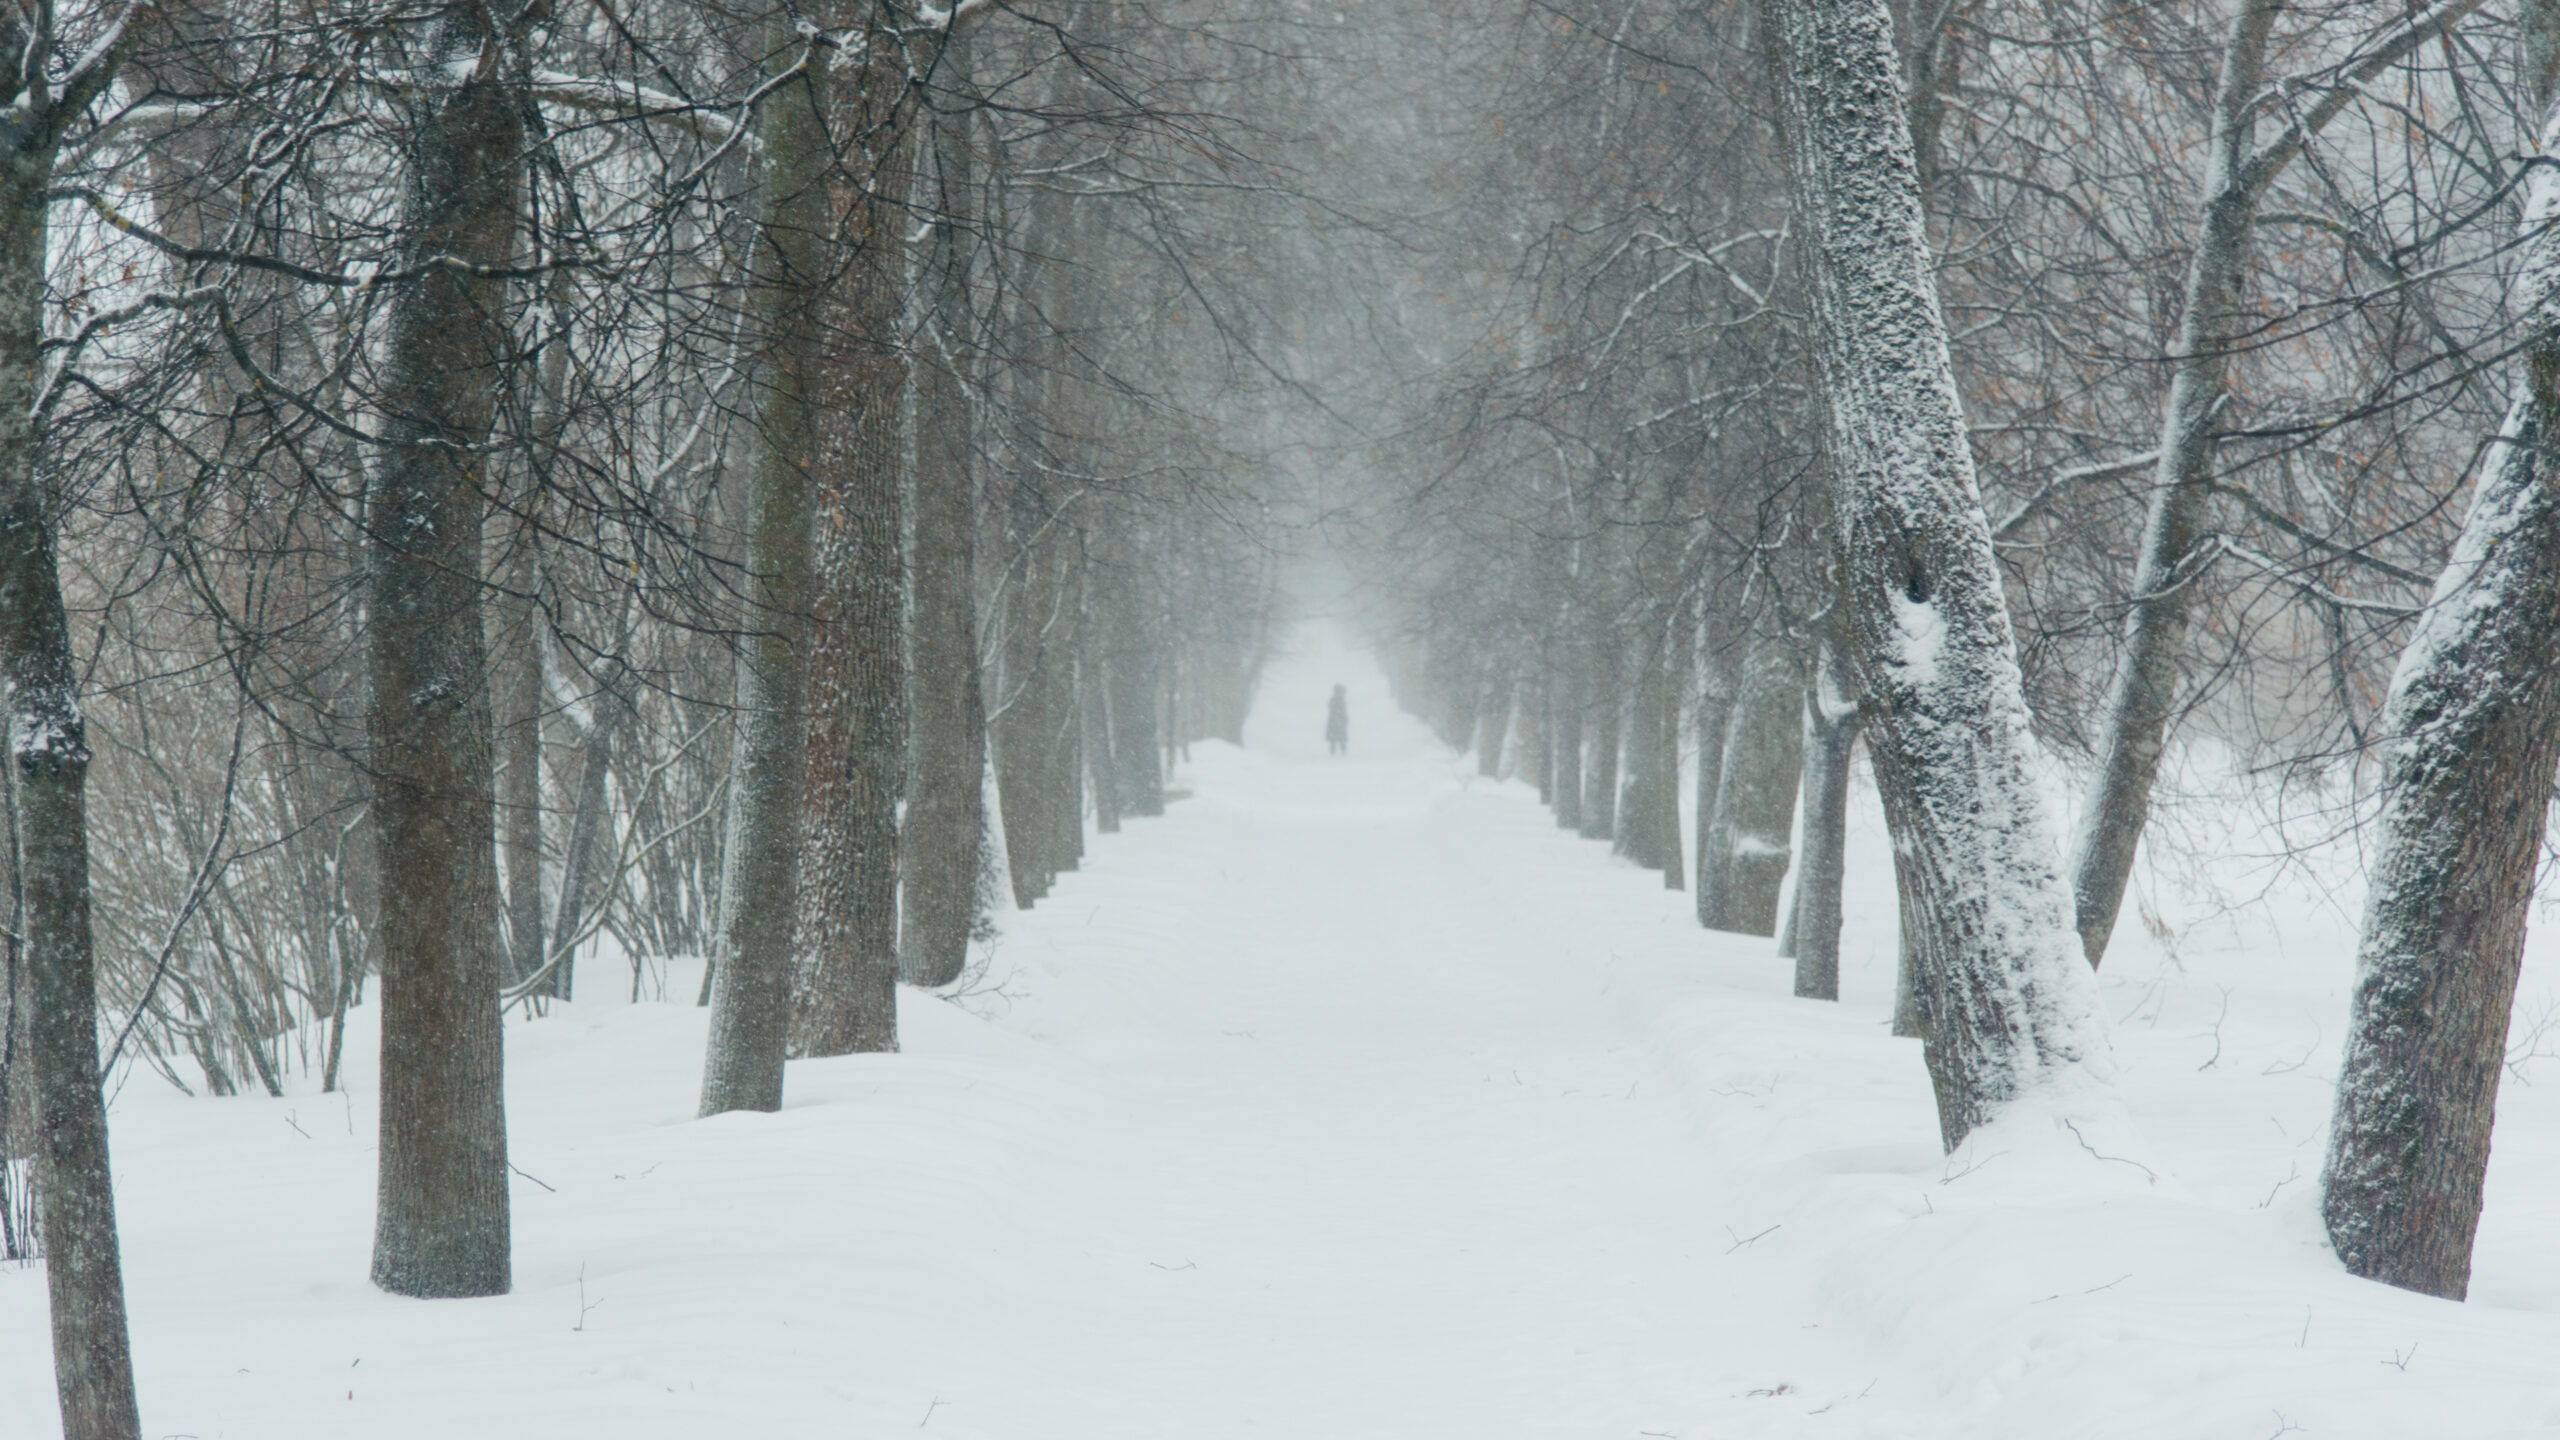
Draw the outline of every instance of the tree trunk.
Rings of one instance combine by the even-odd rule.
[[[1542,652],[1536,659],[1538,671],[1533,680],[1525,718],[1531,729],[1530,744],[1524,748],[1525,773],[1532,777],[1537,788],[1541,805],[1553,805],[1553,736],[1554,726],[1552,669]]]
[[[1722,760],[1735,706],[1732,681],[1726,667],[1716,663],[1716,656],[1705,648],[1713,641],[1703,615],[1699,630],[1701,680],[1695,718],[1697,761],[1693,909],[1702,927],[1713,928],[1724,855],[1717,847],[1715,830],[1723,772]]]
[[[1088,613],[1083,630],[1085,652],[1077,665],[1077,691],[1079,722],[1083,742],[1081,759],[1090,775],[1097,833],[1114,834],[1120,831],[1122,785],[1118,771],[1121,756],[1114,742],[1109,700],[1112,688],[1094,651],[1100,639]]]
[[[1636,863],[1676,877],[1680,868],[1677,847],[1676,793],[1677,777],[1677,710],[1672,687],[1674,642],[1660,623],[1644,626],[1645,639],[1636,656],[1638,671],[1626,729],[1624,782],[1617,817],[1615,851]],[[1666,824],[1664,811],[1674,812]]]
[[[77,695],[78,675],[59,578],[54,501],[37,475],[38,438],[30,412],[40,365],[47,226],[45,191],[55,157],[51,126],[43,126],[0,151],[0,346],[9,353],[0,365],[0,677],[6,681],[22,937],[11,958],[24,966],[25,1038],[33,1088],[34,1188],[46,1273],[59,1408],[66,1440],[138,1440],[139,1433],[100,1074],[85,805],[89,750]]]
[[[1702,842],[1699,903],[1705,927],[1769,937],[1777,932],[1781,894],[1791,855],[1791,840],[1802,757],[1801,685],[1795,665],[1764,648],[1746,665],[1746,678],[1727,725],[1712,821]]]
[[[1937,298],[1888,15],[1881,0],[1771,0],[1797,220],[1811,238],[1803,256],[1815,323],[1812,338],[1828,421],[1834,535],[1874,757],[1931,1025],[1926,1050],[1945,1143],[1951,1148],[2014,1099],[2066,1072],[2109,1067],[2093,978],[2077,945],[2054,836],[2028,767],[2034,752],[2001,581],[1981,505]]]
[[[1116,608],[1112,659],[1103,678],[1107,690],[1114,775],[1119,788],[1118,807],[1123,816],[1152,817],[1164,814],[1164,787],[1157,740],[1159,670],[1152,626],[1147,623],[1147,608],[1125,594]],[[1134,576],[1118,577],[1124,586],[1134,582]]]
[[[1588,839],[1614,840],[1624,713],[1622,649],[1615,627],[1604,627],[1593,652],[1600,657],[1593,675],[1592,700],[1587,735],[1590,754],[1585,769],[1585,794],[1579,832]]]
[[[911,619],[910,732],[913,770],[902,850],[900,977],[923,987],[947,986],[961,976],[975,913],[987,740],[974,599],[975,527],[969,400],[963,367],[969,346],[969,237],[962,228],[974,210],[975,184],[965,115],[939,115],[930,130],[941,202],[925,264],[932,305],[916,378],[917,441]],[[942,84],[965,92],[968,56],[965,41],[955,40],[944,50]]]
[[[1016,904],[1027,910],[1046,894],[1058,870],[1058,826],[1052,815],[1060,788],[1052,777],[1053,753],[1064,722],[1059,692],[1072,693],[1072,662],[1065,649],[1069,629],[1060,610],[1066,600],[1062,542],[1028,496],[1017,494],[1014,533],[1019,560],[1002,597],[1003,623],[998,708],[989,721],[999,782],[1000,814]]]
[[[542,798],[540,782],[541,722],[544,700],[537,628],[542,621],[535,597],[539,574],[530,524],[511,535],[504,588],[495,600],[496,702],[500,762],[497,801],[502,819],[502,849],[509,942],[509,984],[521,983],[538,971],[547,957],[541,878]]]
[[[1582,822],[1585,717],[1588,708],[1587,671],[1570,621],[1576,612],[1568,607],[1562,622],[1549,684],[1550,704],[1551,802],[1556,823],[1561,828],[1579,830]]]
[[[2204,209],[2170,361],[2173,379],[2161,422],[2153,491],[2138,560],[2125,642],[2106,703],[2099,747],[2100,775],[2081,820],[2071,859],[2075,922],[2090,964],[2098,964],[2115,925],[2146,816],[2172,710],[2198,557],[2194,552],[2210,499],[2228,356],[2262,321],[2241,306],[2251,238],[2265,192],[2365,84],[2469,14],[2482,0],[2447,0],[2414,15],[2340,69],[2337,82],[2310,103],[2268,107],[2262,68],[2278,0],[2246,0],[2232,22],[2213,105]],[[2269,144],[2254,144],[2256,117],[2275,112],[2284,123]]]
[[[2124,643],[2103,713],[2098,779],[2082,815],[2072,859],[2076,925],[2090,965],[2100,962],[2116,922],[2156,778],[2184,649],[2199,528],[2209,500],[2225,376],[2234,336],[2255,318],[2242,315],[2240,301],[2260,191],[2246,167],[2270,29],[2279,0],[2246,0],[2233,22],[2217,87],[2201,229],[2190,265],[2179,329],[2168,354],[2173,376],[2161,426],[2153,490],[2136,569]]]
[[[498,985],[502,968],[494,848],[493,738],[480,584],[485,492],[479,461],[513,349],[505,281],[435,270],[401,285],[388,302],[381,452],[367,504],[371,542],[371,722],[381,880],[380,1196],[371,1276],[385,1291],[431,1297],[503,1294],[510,1286],[508,1182]],[[402,213],[406,264],[446,255],[474,266],[501,267],[512,261],[524,145],[521,102],[504,79],[506,45],[478,7],[455,5],[438,15],[428,74],[449,78],[419,96],[408,116]]]
[[[813,498],[809,466],[809,409],[817,392],[818,334],[809,286],[823,272],[828,144],[810,77],[767,99],[759,117],[765,164],[763,214],[751,278],[763,348],[748,500],[749,635],[738,656],[736,724],[721,887],[719,952],[711,980],[711,1013],[700,1114],[780,1109],[787,1052],[793,927],[797,915],[806,755],[804,620],[811,592]]]
[[[1890,1032],[1894,1037],[1926,1039],[1928,1033],[1926,1012],[1915,974],[1908,916],[1898,916],[1895,997]]]
[[[610,781],[620,730],[630,721],[629,702],[614,688],[622,682],[620,664],[609,665],[601,687],[591,699],[592,718],[579,750],[578,787],[574,797],[569,836],[563,852],[558,900],[550,931],[555,952],[545,957],[552,967],[537,993],[565,1000],[573,995],[575,946],[590,909],[598,903],[598,872],[602,848],[614,842],[614,823],[608,806]]]
[[[2516,308],[2528,326],[2523,385],[2485,459],[2467,520],[2402,657],[2381,720],[2389,736],[2381,820],[2323,1185],[2322,1210],[2332,1242],[2350,1273],[2455,1300],[2466,1294],[2511,1008],[2560,746],[2560,237],[2549,229],[2560,193],[2548,168],[2535,169],[2528,184]],[[2539,153],[2560,148],[2560,107],[2553,106],[2547,66],[2550,18],[2527,15],[2526,53],[2545,113]]]
[[[1496,778],[1501,774],[1506,742],[1510,730],[1513,704],[1513,683],[1507,668],[1498,671],[1488,682],[1487,694],[1480,710],[1475,741],[1478,775],[1483,778]]]
[[[1845,863],[1845,836],[1852,754],[1861,725],[1860,711],[1837,645],[1823,643],[1813,683],[1804,693],[1802,808],[1802,846],[1794,897],[1792,952],[1796,960],[1795,995],[1804,998],[1838,1000],[1838,962]]]
[[[818,306],[821,353],[810,415],[815,540],[808,673],[807,867],[800,890],[799,944],[803,976],[795,990],[792,1049],[815,1056],[896,1050],[898,808],[906,779],[905,737],[902,416],[909,370],[899,334],[907,265],[900,235],[912,182],[919,117],[911,102],[907,60],[886,6],[861,7],[862,64],[830,66],[824,111],[836,160],[827,177],[832,252]]]
[[[1655,851],[1665,890],[1685,889],[1687,868],[1684,862],[1679,801],[1681,737],[1684,698],[1691,686],[1695,643],[1693,611],[1685,604],[1675,601],[1666,644],[1658,742],[1663,768],[1660,791],[1652,821],[1655,828]]]

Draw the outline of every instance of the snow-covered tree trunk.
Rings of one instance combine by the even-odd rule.
[[[90,757],[57,561],[56,504],[36,474],[37,439],[31,413],[39,373],[47,225],[45,190],[54,163],[54,134],[41,129],[0,150],[0,680],[5,680],[16,805],[29,1047],[34,1083],[35,1186],[51,1316],[58,1401],[66,1440],[134,1440],[139,1435],[102,1096],[87,843],[86,782]]]
[[[2280,88],[2265,83],[2264,63],[2279,0],[2246,0],[2233,18],[2217,83],[2200,221],[2175,338],[2167,356],[2173,371],[2158,436],[2152,493],[2138,556],[2125,641],[2102,714],[2098,777],[2082,813],[2072,857],[2075,922],[2091,965],[2100,961],[2115,925],[2143,829],[2174,703],[2199,555],[2196,547],[2211,496],[2229,356],[2259,318],[2243,312],[2241,298],[2262,198],[2284,170],[2372,78],[2476,9],[2482,0],[2446,0],[2416,13],[2361,52],[2328,87]],[[2264,145],[2256,143],[2257,118],[2271,110],[2281,123]]]
[[[64,133],[113,81],[138,36],[121,27],[66,75],[31,67],[0,86],[0,285],[0,672],[13,790],[19,935],[12,941],[11,1024],[22,1023],[33,1096],[28,1115],[59,1412],[64,1440],[140,1440],[101,1081],[87,803],[90,750],[79,695],[81,664],[70,634],[58,559],[60,501],[38,471],[42,436],[33,407],[42,367],[50,186]],[[0,44],[25,53],[55,40],[50,28],[39,38],[16,13],[0,19]]]
[[[2322,1209],[2333,1245],[2351,1273],[2426,1293],[2461,1299],[2467,1286],[2511,1008],[2560,746],[2560,182],[2545,163],[2528,180],[2516,307],[2528,330],[2521,388],[2484,459],[2466,522],[2398,667],[2380,722],[2389,739],[2379,831],[2323,1183]],[[2560,154],[2560,113],[2546,87],[2539,155]]]
[[[371,1276],[385,1291],[431,1297],[501,1294],[510,1288],[510,1225],[499,998],[502,968],[495,855],[494,736],[483,613],[481,544],[489,494],[480,460],[514,348],[505,280],[433,269],[397,287],[387,307],[381,453],[371,475],[370,721],[381,876],[382,1052],[378,1214]],[[412,101],[404,140],[402,222],[407,265],[447,258],[474,267],[504,267],[514,259],[524,155],[523,99],[513,89],[508,40],[476,5],[450,4],[435,19],[427,74],[444,78]]]
[[[2148,812],[2184,654],[2198,531],[2210,497],[2228,356],[2244,323],[2239,301],[2262,187],[2247,166],[2270,29],[2280,0],[2247,0],[2233,19],[2215,95],[2203,213],[2187,277],[2179,327],[2170,348],[2171,382],[2160,429],[2150,503],[2138,555],[2122,650],[2102,714],[2098,778],[2082,810],[2072,856],[2076,924],[2089,963],[2098,964],[2112,935]]]
[[[1770,0],[1795,204],[1815,322],[1813,340],[1828,421],[1834,537],[1875,760],[1931,1026],[1926,1049],[1945,1143],[1952,1147],[2007,1104],[2060,1072],[2108,1064],[2093,980],[2077,943],[2053,829],[2030,776],[2034,750],[2004,595],[1981,505],[1934,282],[1889,15],[1882,0]]]

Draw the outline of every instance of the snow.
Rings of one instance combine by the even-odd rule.
[[[1525,785],[1484,781],[1391,707],[1375,667],[1319,626],[1268,676],[1244,746],[1195,745],[1168,814],[1104,837],[1037,910],[1013,916],[955,999],[903,992],[904,1053],[793,1062],[783,1112],[694,1120],[704,1013],[685,1004],[579,1002],[506,1032],[515,1193],[517,1292],[491,1301],[395,1300],[365,1284],[373,1189],[371,1032],[350,1041],[351,1094],[191,1101],[138,1074],[112,1114],[146,1434],[159,1437],[941,1436],[1503,1440],[1548,1437],[2498,1437],[2560,1430],[2560,1087],[2510,1083],[2471,1304],[2458,1306],[2346,1278],[2324,1247],[2311,1203],[2352,956],[2352,899],[2241,870],[2252,836],[2236,814],[2196,879],[2167,851],[2136,880],[2160,927],[2120,938],[2099,984],[2113,1020],[2124,1132],[2062,1126],[2074,1111],[2021,1104],[1944,1156],[1916,1043],[1889,1037],[1894,915],[1889,860],[1871,788],[1856,798],[1839,1005],[1796,1000],[1768,941],[1700,931],[1682,894],[1553,825]],[[41,1273],[0,1269],[0,1437],[51,1433]],[[1324,696],[1349,686],[1353,753],[1324,757]],[[2546,1008],[2555,969],[2538,943],[2520,1011]]]

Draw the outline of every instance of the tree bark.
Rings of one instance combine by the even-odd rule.
[[[566,1000],[574,994],[575,944],[591,907],[596,904],[601,850],[614,840],[608,788],[621,729],[631,721],[629,701],[614,688],[623,681],[619,662],[606,665],[601,686],[590,701],[592,716],[579,750],[578,779],[567,842],[563,850],[558,900],[549,933],[556,951],[545,958],[552,967],[537,993]]]
[[[815,1056],[896,1050],[898,815],[906,775],[903,610],[903,410],[909,371],[900,333],[907,251],[899,237],[913,180],[919,118],[894,12],[875,2],[850,16],[864,38],[859,66],[835,61],[822,90],[833,161],[826,181],[833,253],[818,304],[820,354],[811,414],[815,586],[809,632],[807,851],[800,895],[799,944],[803,974],[794,994],[793,1050]]]
[[[941,199],[925,263],[931,307],[916,376],[917,441],[911,622],[910,729],[913,769],[902,851],[900,973],[909,983],[938,988],[961,976],[976,910],[987,741],[974,597],[975,529],[969,397],[964,367],[970,346],[968,220],[974,212],[975,181],[965,114],[936,116],[930,134]],[[966,93],[968,78],[966,41],[956,38],[944,50],[942,84],[950,92]]]
[[[1111,692],[1104,666],[1094,653],[1100,639],[1089,611],[1081,628],[1084,650],[1076,667],[1079,725],[1083,741],[1081,760],[1089,774],[1097,833],[1116,834],[1120,829],[1122,785],[1118,771],[1121,756],[1113,742],[1109,701]],[[1088,605],[1092,595],[1088,586]]]
[[[1727,725],[1712,821],[1702,842],[1699,903],[1706,928],[1766,936],[1777,933],[1782,888],[1791,856],[1791,840],[1802,757],[1801,685],[1795,665],[1763,645],[1746,666],[1746,676]]]
[[[2458,1300],[2467,1289],[2509,1020],[2560,745],[2560,233],[2560,186],[2545,167],[2528,181],[2517,304],[2530,336],[2521,388],[2484,462],[2467,519],[2398,667],[2382,717],[2387,751],[2382,815],[2323,1183],[2322,1210],[2332,1243],[2351,1274]],[[2560,107],[2553,106],[2545,67],[2542,88],[2541,155],[2560,149]],[[2526,19],[2527,59],[2534,56],[2536,18]]]
[[[1510,730],[1513,705],[1513,685],[1508,669],[1503,669],[1489,679],[1487,693],[1479,714],[1475,742],[1478,775],[1483,778],[1495,778],[1501,774],[1506,742]]]
[[[2246,167],[2269,33],[2280,0],[2246,0],[2233,22],[2217,86],[2202,221],[2188,274],[2178,333],[2170,346],[2171,390],[2164,409],[2153,489],[2135,573],[2123,647],[2103,712],[2098,778],[2083,812],[2072,860],[2077,929],[2090,964],[2100,963],[2116,921],[2155,782],[2184,648],[2198,532],[2210,495],[2219,417],[2232,341],[2245,322],[2239,303],[2260,191]]]
[[[381,450],[367,504],[371,544],[371,722],[381,880],[382,1054],[378,1216],[371,1276],[386,1291],[432,1297],[501,1294],[510,1288],[508,1178],[502,1079],[492,723],[479,577],[488,480],[477,455],[489,435],[513,348],[505,281],[434,270],[401,285],[389,299]],[[413,102],[404,157],[403,259],[412,266],[439,256],[493,268],[513,260],[524,148],[521,101],[504,78],[506,42],[479,7],[454,4],[436,18],[428,74],[447,77]]]
[[[1694,721],[1697,755],[1693,908],[1701,927],[1714,928],[1714,891],[1721,877],[1711,879],[1709,871],[1722,865],[1714,834],[1723,772],[1722,760],[1735,704],[1730,676],[1705,647],[1711,643],[1710,626],[1704,623],[1704,600],[1698,633],[1700,684]]]
[[[1792,921],[1797,997],[1838,1000],[1838,964],[1845,863],[1845,831],[1852,755],[1861,725],[1861,713],[1836,644],[1822,644],[1813,684],[1804,691],[1802,853],[1798,862]]]
[[[2103,1074],[2109,1065],[2092,976],[2077,945],[2053,833],[2030,773],[2033,744],[2001,582],[1979,496],[1936,292],[1889,18],[1881,0],[1771,0],[1797,220],[1809,235],[1804,264],[1815,318],[1812,336],[1827,418],[1834,537],[1876,765],[1931,1026],[1926,1048],[1944,1141],[1950,1148],[2021,1095],[2070,1072]]]
[[[1618,633],[1613,625],[1603,625],[1595,638],[1592,653],[1599,658],[1591,676],[1591,700],[1586,735],[1589,751],[1584,773],[1585,789],[1579,832],[1587,839],[1614,840],[1624,718],[1623,659]]]
[[[787,1049],[793,927],[798,908],[806,747],[804,629],[811,588],[813,502],[808,437],[820,349],[810,289],[825,272],[827,140],[814,79],[805,73],[767,100],[758,119],[765,164],[762,222],[750,280],[763,340],[748,503],[749,634],[738,657],[736,726],[721,889],[719,950],[713,975],[701,1114],[780,1109]],[[801,67],[825,64],[812,46],[790,62]]]
[[[0,155],[0,342],[9,354],[0,365],[0,675],[6,682],[23,941],[14,957],[25,966],[26,1036],[33,1089],[34,1181],[51,1319],[58,1401],[65,1440],[136,1440],[139,1434],[100,1074],[84,789],[91,756],[77,696],[78,670],[59,581],[53,501],[36,473],[38,439],[30,415],[39,365],[47,230],[45,191],[54,160],[52,145],[22,141]]]
[[[40,436],[32,413],[42,364],[50,185],[63,133],[111,82],[131,47],[130,35],[61,79],[8,97],[11,123],[0,137],[0,687],[7,709],[17,934],[10,944],[10,1016],[0,1045],[27,1047],[12,1068],[32,1081],[31,1103],[21,1117],[0,1113],[0,1139],[32,1140],[36,1221],[43,1250],[59,1413],[65,1440],[140,1440],[100,1072],[85,787],[91,755],[78,699],[79,661],[70,637],[58,563],[57,500],[39,473]],[[0,19],[0,44],[26,50],[31,38],[16,19]]]
[[[1557,826],[1578,831],[1582,825],[1585,719],[1589,704],[1587,665],[1582,662],[1582,649],[1572,623],[1578,609],[1569,605],[1561,618],[1549,686],[1550,704],[1551,805]]]
[[[970,409],[963,365],[968,354],[968,222],[976,190],[963,115],[940,115],[932,126],[933,166],[942,187],[942,207],[923,266],[932,289],[932,310],[916,366],[916,564],[911,579],[909,734],[914,751],[914,790],[906,800],[899,970],[909,984],[951,985],[968,961],[968,934],[978,912],[978,840],[987,826],[979,806],[986,784],[986,699],[978,686],[978,604],[975,600],[975,478],[970,472]],[[955,91],[968,86],[968,48],[954,40],[941,54],[946,86]]]
[[[542,621],[535,596],[540,575],[530,525],[524,525],[511,538],[504,586],[494,604],[496,667],[496,702],[500,763],[497,777],[509,944],[508,984],[520,983],[538,971],[547,957],[541,878],[542,798],[540,782],[541,720],[544,700],[537,627]]]

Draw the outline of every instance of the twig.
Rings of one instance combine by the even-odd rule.
[[[1751,1244],[1782,1227],[1782,1223],[1773,1225],[1748,1237],[1738,1237],[1730,1226],[1725,1227],[1729,1236],[1734,1238],[1734,1242],[1725,1253],[1730,1254]]]
[[[2129,1158],[2104,1155],[2093,1148],[2070,1119],[2066,1118],[2062,1121],[2084,1150],[2095,1158],[2105,1161],[2127,1164],[2143,1172],[2150,1183],[2156,1184],[2157,1176],[2149,1167]]]
[[[2299,1178],[2298,1165],[2289,1163],[2289,1173],[2284,1179],[2279,1181],[2272,1187],[2267,1196],[2256,1208],[2263,1209],[2270,1208],[2274,1199],[2284,1186],[2292,1183]]]
[[[577,1282],[579,1294],[579,1314],[577,1324],[573,1326],[573,1333],[583,1333],[585,1320],[594,1308],[599,1308],[605,1301],[605,1297],[599,1297],[592,1302],[587,1301],[584,1283],[584,1274],[585,1266],[582,1262]]]

